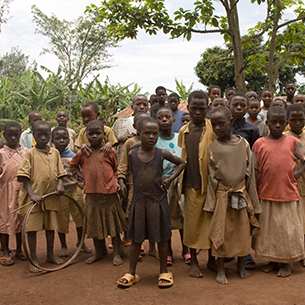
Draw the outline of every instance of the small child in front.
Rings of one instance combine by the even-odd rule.
[[[299,140],[294,137],[282,134],[287,122],[286,113],[285,109],[280,107],[271,107],[268,112],[267,117],[267,124],[271,133],[266,137],[261,138],[256,141],[253,146],[254,163],[257,176],[258,195],[261,200],[262,208],[262,212],[259,218],[259,222],[261,230],[255,241],[255,248],[256,256],[270,261],[262,270],[267,273],[279,268],[277,275],[280,277],[286,277],[291,275],[291,264],[304,258],[304,235],[301,203],[299,199],[297,180],[305,170],[305,149]],[[294,160],[295,157],[303,162],[299,170],[294,170],[295,165]]]
[[[64,192],[63,177],[67,175],[63,168],[58,151],[54,148],[50,148],[48,144],[51,136],[51,126],[45,121],[37,121],[33,126],[32,130],[36,145],[25,153],[17,174],[18,181],[23,183],[20,190],[19,201],[19,206],[22,206],[31,201],[39,203],[33,210],[28,219],[26,230],[27,231],[30,254],[33,261],[38,264],[36,249],[36,239],[37,231],[46,230],[47,250],[47,261],[56,264],[60,264],[64,261],[53,254],[54,236],[54,230],[57,230],[57,217],[56,213],[59,209],[59,199],[54,196],[44,199],[43,196],[54,191],[61,196]],[[29,271],[35,273],[42,271],[29,263]],[[21,212],[26,212],[25,207]]]
[[[168,241],[171,237],[170,211],[167,199],[167,190],[171,183],[181,172],[185,166],[185,161],[165,150],[159,149],[155,147],[159,133],[159,127],[156,121],[150,117],[139,120],[137,128],[141,142],[141,146],[130,151],[129,156],[130,163],[133,179],[133,185],[134,189],[127,236],[132,240],[130,252],[130,260],[129,271],[117,281],[118,286],[129,287],[140,280],[140,276],[135,273],[142,242],[148,238],[150,241],[158,243],[158,247],[160,260],[160,274],[158,280],[158,287],[169,287],[173,285],[173,277],[171,272],[168,272],[166,263],[168,247]],[[177,167],[172,176],[166,179],[162,179],[163,171],[162,160],[167,160],[177,165]]]
[[[3,249],[3,255],[0,259],[0,264],[4,266],[10,266],[14,264],[14,260],[9,256],[9,236],[16,235],[16,243],[17,247],[15,257],[21,260],[27,260],[22,250],[21,235],[23,216],[18,213],[10,213],[19,206],[18,204],[20,184],[17,180],[17,171],[23,157],[27,150],[24,146],[19,145],[19,141],[21,133],[21,126],[16,122],[12,121],[5,124],[4,129],[4,136],[6,140],[6,143],[0,151],[0,192],[1,196],[0,207],[0,223],[1,245]]]
[[[250,253],[250,224],[254,227],[259,228],[258,222],[254,214],[259,214],[261,210],[256,188],[255,175],[250,146],[244,138],[232,134],[230,130],[233,120],[230,110],[226,107],[221,106],[214,109],[211,114],[211,123],[217,138],[209,147],[210,162],[209,165],[209,182],[204,210],[212,214],[208,235],[212,243],[212,255],[218,257],[218,270],[216,280],[218,283],[227,284],[228,282],[224,265],[224,258],[238,256],[238,261],[237,270],[241,278],[246,278],[250,275],[244,266],[244,257]]]
[[[127,226],[124,213],[119,201],[117,192],[118,188],[115,178],[115,173],[118,165],[116,152],[113,147],[107,155],[103,150],[104,124],[98,120],[93,120],[88,123],[86,127],[86,132],[90,147],[91,153],[87,158],[79,150],[69,164],[72,175],[76,174],[79,177],[83,178],[85,182],[84,193],[87,195],[85,200],[86,204],[85,213],[87,221],[87,226],[86,230],[88,238],[93,238],[95,248],[95,252],[90,258],[85,261],[90,264],[102,259],[103,253],[104,240],[109,234],[112,238],[113,246],[113,265],[116,266],[123,264],[119,249],[120,243],[120,239],[119,234],[124,232]]]

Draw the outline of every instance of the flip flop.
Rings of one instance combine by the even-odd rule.
[[[167,263],[166,261],[167,266],[172,266],[173,262],[173,260],[172,256],[167,256]]]
[[[191,254],[189,253],[185,254],[183,256],[185,264],[190,265],[191,263]]]
[[[158,281],[158,285],[160,288],[171,287],[174,283],[173,276],[171,272],[166,272],[168,273],[161,273],[159,276]],[[163,281],[161,280],[166,281],[165,283],[161,282]]]
[[[22,261],[27,261],[27,258],[24,252],[19,253],[17,254],[16,252],[15,257],[21,260]]]
[[[252,270],[256,268],[256,264],[251,255],[249,253],[246,257],[245,255],[244,261],[244,265],[245,269],[250,270]]]
[[[131,273],[127,273],[117,281],[117,285],[119,286],[126,287],[130,287],[134,284],[140,281],[140,276],[136,274],[135,275],[129,274]],[[127,282],[128,283],[123,283],[119,281],[121,280],[126,280]]]
[[[127,241],[123,239],[122,242],[124,246],[124,247],[128,247],[131,246],[132,242],[131,240],[127,240]]]
[[[1,257],[0,260],[0,264],[4,266],[10,266],[14,265],[14,262],[11,257],[7,258],[5,257]]]

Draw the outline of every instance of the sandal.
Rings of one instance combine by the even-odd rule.
[[[172,256],[167,256],[167,264],[166,262],[167,266],[172,266],[173,262],[173,260]]]
[[[185,254],[183,256],[185,264],[190,265],[191,263],[191,254],[189,253]]]
[[[122,239],[122,244],[123,242],[124,247],[127,247],[131,246],[132,242],[131,240],[126,240]]]
[[[15,257],[22,261],[27,261],[27,258],[24,252],[20,252],[22,253],[17,253],[16,252]]]
[[[246,257],[245,255],[244,261],[244,265],[245,269],[250,270],[252,270],[256,268],[256,264],[251,255],[249,253]]]
[[[129,287],[136,283],[140,281],[140,279],[139,275],[135,274],[136,275],[129,274],[131,273],[127,273],[117,281],[117,284],[118,286]],[[128,283],[121,282],[121,280],[126,280],[127,282]]]
[[[158,282],[158,286],[161,288],[167,287],[171,287],[174,283],[173,276],[171,272],[166,272],[168,273],[162,273],[159,275]],[[166,281],[165,283],[162,281]]]
[[[7,258],[5,257],[1,257],[0,260],[0,264],[4,266],[10,266],[14,265],[14,262],[11,257]]]

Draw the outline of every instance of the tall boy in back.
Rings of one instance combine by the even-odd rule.
[[[86,126],[89,122],[93,120],[97,120],[100,115],[99,109],[97,104],[94,102],[88,102],[83,106],[81,112],[84,126],[85,125]],[[90,155],[91,151],[89,147],[90,143],[88,140],[86,133],[86,127],[85,127],[80,130],[80,131],[79,135],[75,142],[75,146],[80,149],[81,149],[84,155],[86,156]],[[104,130],[105,134],[103,141],[104,146],[103,144],[102,150],[105,154],[109,153],[113,145],[117,144],[117,140],[113,132],[110,127],[106,126],[104,126]]]
[[[302,208],[298,191],[297,179],[302,175],[305,169],[305,148],[297,138],[282,134],[287,122],[286,111],[280,107],[271,107],[268,112],[267,122],[270,132],[269,136],[258,139],[254,144],[253,149],[254,162],[257,178],[258,193],[262,206],[262,212],[259,218],[259,222],[261,230],[259,235],[255,238],[255,252],[257,257],[260,257],[270,262],[263,269],[264,272],[270,272],[275,269],[279,269],[277,275],[280,277],[286,277],[291,275],[291,264],[304,258],[304,234],[302,214]],[[302,164],[299,170],[294,170],[295,167],[294,158],[301,160]]]
[[[185,171],[181,174],[180,185],[185,198],[184,213],[184,245],[190,248],[191,258],[191,265],[190,276],[197,277],[202,277],[203,275],[199,267],[195,249],[210,249],[210,241],[208,237],[208,232],[210,221],[210,217],[207,212],[203,211],[203,206],[206,196],[209,172],[208,168],[209,162],[209,146],[216,138],[209,120],[205,118],[208,105],[208,96],[202,91],[193,91],[188,98],[188,110],[192,121],[182,127],[179,132],[178,144],[181,148],[181,158],[187,162]],[[209,258],[208,267],[216,270],[215,262],[209,250]]]
[[[69,142],[69,133],[67,129],[63,126],[59,126],[52,130],[52,142],[57,150],[59,151],[62,163],[64,168],[67,173],[67,176],[63,178],[64,183],[65,193],[73,198],[80,206],[84,211],[83,197],[83,193],[81,188],[78,184],[78,179],[74,176],[72,176],[69,168],[69,164],[72,159],[75,155],[68,146]],[[79,212],[76,206],[68,198],[63,196],[64,197],[60,197],[60,209],[57,214],[58,224],[58,233],[61,244],[61,249],[60,256],[65,257],[69,255],[67,246],[66,241],[66,234],[69,233],[69,219],[70,213],[76,226],[77,236],[77,242],[76,246],[78,246],[80,242],[82,236],[83,230],[83,221]],[[91,253],[91,251],[84,242],[82,250],[87,253]]]
[[[154,104],[149,110],[150,116],[156,119],[156,115],[158,111],[160,108],[165,106],[166,98],[167,97],[166,90],[167,89],[162,86],[158,86],[155,91],[157,96],[158,103]]]
[[[168,98],[168,104],[170,107],[174,115],[174,123],[172,126],[172,132],[178,133],[180,129],[182,126],[181,116],[187,112],[181,110],[180,111],[178,107],[180,103],[180,98],[178,94],[176,93],[171,93]]]
[[[263,106],[261,110],[262,114],[263,112],[264,117],[263,121],[265,122],[267,118],[267,113],[271,106],[273,98],[273,94],[271,90],[269,89],[265,89],[262,91],[261,98],[263,102]]]
[[[298,104],[293,104],[288,107],[287,114],[288,122],[291,129],[283,134],[293,136],[296,138],[305,146],[305,134],[303,130],[305,123],[305,109],[302,105]],[[303,223],[304,233],[305,235],[305,176],[303,173],[297,181],[298,183],[298,189],[300,198],[299,200],[301,204],[302,208]],[[298,170],[301,166],[301,161],[297,159],[296,164],[295,170]],[[302,261],[303,266],[305,267],[305,258]]]
[[[286,101],[288,106],[293,103],[294,93],[295,95],[296,89],[294,82],[288,81],[290,82],[286,82],[284,88],[284,92],[285,92],[287,96]]]
[[[36,111],[33,111],[29,113],[28,122],[30,126],[30,128],[29,128],[22,133],[20,139],[19,144],[29,149],[30,148],[31,148],[35,145],[35,141],[33,141],[33,133],[32,128],[36,121],[38,121],[42,120],[42,116],[40,112]]]
[[[20,190],[19,201],[19,206],[22,206],[31,201],[39,203],[33,210],[28,219],[26,230],[27,231],[30,254],[33,261],[38,264],[36,249],[36,237],[37,231],[46,230],[47,250],[47,256],[46,260],[55,264],[60,264],[64,262],[53,254],[54,236],[54,230],[57,230],[57,217],[56,213],[59,209],[59,199],[55,196],[43,199],[44,195],[55,191],[58,195],[62,195],[64,192],[63,177],[67,175],[63,168],[59,153],[56,148],[50,148],[48,144],[51,136],[51,126],[45,121],[37,121],[33,126],[33,135],[37,144],[31,149],[27,151],[23,158],[17,174],[18,181],[23,183]],[[28,269],[34,273],[41,272],[41,270],[30,264]],[[24,208],[21,212],[26,212],[28,208]]]

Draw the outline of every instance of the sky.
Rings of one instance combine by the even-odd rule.
[[[170,36],[160,33],[155,36],[150,36],[140,31],[137,40],[127,39],[118,43],[120,47],[108,50],[113,54],[111,63],[112,67],[101,71],[99,80],[103,82],[107,75],[114,86],[119,83],[124,86],[134,82],[142,87],[142,93],[146,92],[153,94],[156,87],[161,85],[175,91],[175,77],[180,83],[182,80],[187,89],[194,82],[194,89],[206,89],[203,85],[199,83],[194,71],[195,66],[200,59],[200,55],[208,48],[216,45],[223,46],[223,37],[219,34],[195,34],[190,42],[181,38],[177,39],[170,39]],[[50,1],[42,0],[15,0],[11,3],[10,18],[7,24],[2,25],[0,36],[0,54],[3,55],[11,50],[11,47],[19,46],[23,53],[30,56],[30,60],[34,60],[40,65],[45,66],[56,73],[59,62],[55,55],[46,54],[41,55],[42,49],[48,46],[48,39],[40,34],[35,34],[35,25],[32,20],[31,6],[36,5],[44,13],[48,15],[53,13],[60,19],[72,20],[83,14],[86,6],[92,3],[99,5],[101,1],[91,0],[54,0]],[[243,35],[246,29],[255,25],[258,20],[264,21],[265,15],[265,7],[251,4],[249,0],[243,0],[239,7],[240,27]],[[166,6],[171,13],[181,6],[185,8],[191,8],[194,1],[166,0]],[[221,14],[223,10],[220,5],[216,3],[217,13]]]

